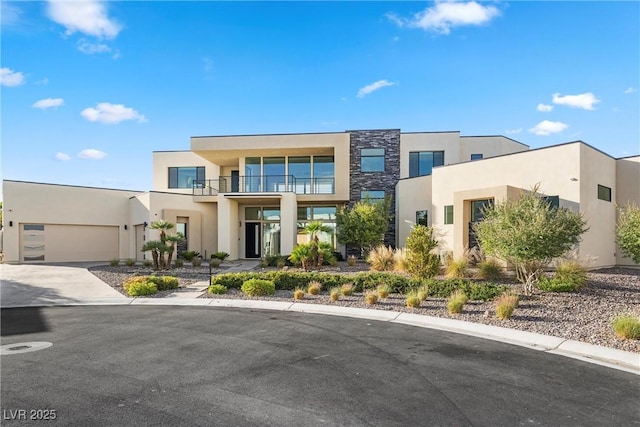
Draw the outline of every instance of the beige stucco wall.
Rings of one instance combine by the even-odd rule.
[[[502,136],[462,136],[460,139],[460,162],[471,160],[471,154],[482,154],[484,158],[492,157],[505,154],[509,154],[518,152],[527,151],[529,147],[521,143]]]
[[[218,165],[212,163],[189,151],[173,151],[169,152],[153,152],[153,190],[177,193],[192,194],[192,189],[173,188],[169,188],[169,184],[168,167],[194,167],[205,166],[205,179],[217,179],[220,175],[220,169]]]
[[[129,199],[139,193],[135,191],[117,190],[4,180],[3,185],[3,219],[4,225],[3,242],[4,258],[6,262],[20,262],[20,224],[28,223],[41,224],[87,225],[118,226],[118,236],[119,257],[124,258],[129,257],[131,228],[125,231],[124,226],[129,224]],[[62,254],[66,247],[71,254],[74,243],[73,239],[69,239],[64,245],[56,246]],[[13,225],[9,226],[11,220]],[[60,258],[64,258],[61,253]]]
[[[432,195],[432,176],[424,176],[397,181],[396,189],[396,246],[400,247],[404,247],[412,227],[415,223],[416,219],[416,211],[424,210],[428,210],[428,224],[432,226],[434,219],[434,214],[431,203]]]
[[[452,164],[460,162],[460,135],[458,131],[454,132],[410,133],[401,133],[400,138],[400,179],[409,178],[409,153],[416,151],[444,151],[444,161],[445,165]]]
[[[616,190],[615,199],[618,206],[623,206],[635,203],[636,206],[640,206],[640,156],[635,156],[616,160]],[[637,265],[629,258],[624,256],[618,247],[616,253],[616,261],[618,265]]]

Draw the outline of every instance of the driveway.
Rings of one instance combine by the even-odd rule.
[[[97,278],[86,269],[92,264],[83,264],[79,263],[64,265],[22,265],[0,264],[0,303],[2,307],[32,305],[40,305],[72,303],[77,301],[96,300],[108,298],[125,298],[124,296]]]
[[[55,414],[58,423],[66,425],[125,425],[360,426],[374,425],[395,426],[434,425],[514,426],[518,425],[571,426],[630,426],[640,424],[640,383],[636,375],[530,349],[457,334],[379,321],[297,313],[201,307],[127,306],[80,306],[2,309],[2,345],[16,350],[1,358],[3,425],[30,425],[29,417]],[[22,352],[24,342],[46,342],[39,351]],[[24,413],[28,421],[15,418]]]

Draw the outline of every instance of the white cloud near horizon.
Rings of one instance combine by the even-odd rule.
[[[583,94],[573,95],[562,95],[558,93],[554,93],[552,96],[552,101],[554,104],[563,105],[575,108],[579,108],[589,110],[594,110],[594,104],[601,102],[592,92],[588,92]]]
[[[456,27],[472,25],[482,25],[488,23],[494,18],[500,15],[500,11],[497,7],[489,5],[485,6],[475,1],[465,2],[442,0],[436,2],[434,6],[429,7],[409,18],[403,18],[389,12],[386,16],[390,21],[401,27],[417,28],[427,31],[433,31],[442,34],[450,34],[451,28]]]
[[[543,136],[547,136],[553,133],[557,133],[561,132],[566,129],[568,125],[562,122],[556,122],[545,120],[535,125],[534,127],[529,129],[529,133],[530,132],[536,135]]]
[[[104,2],[96,0],[70,1],[68,0],[48,0],[47,14],[51,20],[65,27],[66,31],[65,34],[68,35],[78,32],[101,39],[113,39],[118,35],[122,28],[122,26],[114,20],[108,17],[107,10]]]
[[[630,87],[625,90],[624,89],[624,94],[629,94],[633,93],[637,91],[635,88],[631,87]]]
[[[25,78],[22,72],[13,71],[9,68],[4,67],[0,69],[0,85],[4,86],[13,87],[21,85],[25,82]]]
[[[505,130],[505,133],[510,134],[518,134],[522,132],[522,128],[519,128],[515,129],[509,129]]]
[[[71,158],[68,154],[60,152],[58,152],[57,154],[56,152],[55,158],[60,161],[69,161]]]
[[[142,123],[147,121],[144,115],[141,114],[133,108],[127,107],[121,104],[98,103],[95,108],[91,107],[84,109],[80,114],[87,120],[93,122],[99,122],[105,124],[115,124],[129,120],[135,120]]]
[[[357,96],[359,99],[371,93],[384,87],[397,85],[397,83],[389,81],[385,79],[386,80],[379,80],[363,87],[358,91]]]
[[[552,105],[542,104],[544,103],[539,103],[537,107],[537,110],[541,112],[548,112],[552,111],[554,107]]]
[[[98,160],[102,159],[108,155],[104,152],[96,149],[85,149],[78,153],[78,157],[84,159],[89,159]]]
[[[52,108],[56,108],[63,105],[65,103],[64,102],[63,98],[47,98],[36,101],[32,106],[34,108],[45,109]]]

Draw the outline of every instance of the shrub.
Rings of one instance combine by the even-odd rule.
[[[339,300],[341,295],[342,291],[340,287],[332,287],[330,291],[330,300],[335,302]]]
[[[174,262],[174,266],[177,268],[182,268],[184,265],[184,261],[181,259],[176,259]]]
[[[380,299],[385,299],[389,296],[390,290],[390,286],[386,284],[379,284],[377,288],[377,292]]]
[[[179,284],[177,277],[167,276],[147,276],[149,281],[156,285],[158,291],[161,291],[178,288]]]
[[[116,258],[115,258],[111,260],[110,263],[111,266],[119,266],[120,264],[120,260]]]
[[[416,291],[416,295],[419,299],[421,302],[426,301],[427,298],[429,294],[429,289],[427,285],[423,285]]]
[[[518,297],[511,293],[506,292],[495,299],[495,304],[496,314],[499,319],[503,320],[507,319],[511,317],[515,309],[518,305]]]
[[[125,261],[125,265],[130,267],[135,266],[136,262],[134,259],[128,259]]]
[[[370,265],[372,270],[377,271],[392,271],[394,268],[394,253],[391,247],[381,245],[371,250],[367,257],[367,261]]]
[[[413,291],[408,294],[407,294],[405,302],[406,302],[406,306],[412,308],[418,308],[424,300],[420,298],[419,294],[418,296],[418,291]]]
[[[353,255],[349,255],[347,259],[347,262],[349,266],[355,266],[356,264],[357,258]]]
[[[286,259],[284,258],[279,258],[276,262],[276,267],[280,269],[281,269],[286,266]]]
[[[150,260],[144,260],[142,264],[145,267],[151,267],[153,264],[154,263]]]
[[[448,310],[450,314],[457,314],[462,313],[464,305],[465,305],[468,299],[465,293],[460,290],[455,290],[451,295],[448,300],[447,305]]]
[[[220,251],[211,255],[211,259],[218,259],[221,261],[223,261],[231,255],[227,253],[222,251]]]
[[[257,279],[250,279],[244,282],[241,287],[242,292],[249,296],[260,296],[273,295],[275,292],[275,285],[273,281],[269,280]]]
[[[618,316],[613,322],[612,325],[616,333],[620,338],[625,339],[640,339],[640,319],[628,314]]]
[[[421,225],[415,225],[411,230],[410,234],[407,240],[406,265],[406,270],[415,277],[422,278],[429,278],[435,276],[439,270],[439,259],[438,255],[431,253],[438,245],[438,241],[434,238],[434,229]]]
[[[586,269],[579,261],[572,259],[561,259],[556,266],[556,278],[565,283],[574,283],[579,288],[585,284],[587,280],[587,274]]]
[[[310,295],[317,295],[321,292],[322,286],[321,282],[315,281],[311,281],[308,286],[307,291]]]
[[[353,295],[354,289],[353,284],[351,283],[344,283],[340,288],[342,295],[346,296],[350,296]]]
[[[294,291],[293,295],[295,300],[300,300],[304,299],[305,293],[305,291],[304,290],[300,288],[296,288]]]
[[[490,258],[480,262],[478,265],[477,277],[482,279],[489,280],[500,280],[503,276],[502,268],[499,262],[494,258]]]
[[[407,272],[407,253],[405,248],[398,248],[394,250],[393,258],[394,256],[394,271],[401,272]]]
[[[218,258],[211,258],[210,261],[210,266],[214,268],[219,268],[221,263],[221,260]]]
[[[632,259],[635,263],[640,264],[640,207],[634,203],[621,208],[620,207],[616,229],[616,241],[622,252],[626,256]]]
[[[150,276],[134,276],[127,278],[123,283],[123,287],[124,291],[128,293],[129,286],[133,284],[140,283],[145,283],[149,281],[148,278]]]
[[[200,257],[201,254],[199,252],[195,251],[183,251],[181,255],[182,259],[186,260],[188,262],[192,262],[193,259]]]
[[[548,292],[576,292],[580,287],[577,283],[570,281],[566,281],[559,277],[550,278],[543,276],[537,283],[538,287],[543,291]]]
[[[370,290],[365,292],[364,299],[365,297],[365,302],[369,305],[373,305],[377,303],[378,299],[378,294],[374,291]]]
[[[209,286],[208,291],[211,294],[226,294],[228,290],[226,286],[215,284]]]
[[[466,258],[461,258],[457,260],[451,259],[449,260],[446,266],[446,271],[445,278],[463,278],[466,276],[468,263]]]
[[[192,266],[196,267],[200,267],[202,263],[202,258],[198,257],[196,257],[191,260]]]
[[[448,298],[454,291],[459,290],[463,291],[471,300],[479,300],[486,301],[491,300],[507,290],[506,286],[502,285],[498,285],[491,283],[474,283],[465,279],[449,279],[441,280],[429,279],[424,283],[428,288],[428,295],[432,297],[441,298]]]
[[[127,293],[131,296],[142,296],[149,295],[157,293],[158,290],[155,284],[149,281],[145,281],[139,282],[132,283],[128,286]]]

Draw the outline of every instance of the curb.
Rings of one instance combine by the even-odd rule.
[[[219,308],[232,308],[283,311],[346,317],[389,322],[467,335],[529,348],[535,350],[571,358],[635,374],[640,376],[640,354],[605,347],[562,338],[495,326],[457,320],[401,312],[292,302],[230,299],[190,298],[106,298],[65,302],[37,303],[22,305],[2,306],[1,308],[72,306],[119,305],[171,306],[207,306]]]

